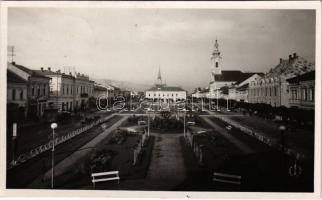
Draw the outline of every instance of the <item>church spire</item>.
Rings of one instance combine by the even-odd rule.
[[[161,74],[160,65],[159,67],[157,79],[157,84],[162,85],[162,79]]]

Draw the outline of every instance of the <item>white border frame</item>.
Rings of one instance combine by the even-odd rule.
[[[75,197],[99,197],[154,198],[230,198],[238,199],[242,198],[255,199],[261,198],[266,199],[320,199],[321,179],[321,2],[317,1],[283,1],[275,2],[271,1],[253,2],[157,2],[87,2],[45,1],[25,1],[23,2],[9,1],[7,2],[0,2],[1,9],[0,18],[1,22],[0,43],[0,102],[1,100],[0,109],[1,112],[0,117],[0,133],[1,137],[0,142],[0,175],[0,195],[22,197],[38,196]],[[221,9],[311,9],[316,10],[316,48],[315,52],[316,56],[315,62],[316,74],[316,85],[315,89],[316,93],[315,106],[315,138],[314,193],[278,193],[274,192],[270,193],[266,192],[165,192],[143,191],[116,191],[104,190],[100,191],[94,190],[45,190],[23,189],[6,189],[6,140],[4,140],[6,133],[5,125],[6,123],[6,85],[7,41],[7,12],[9,7],[49,7],[88,8],[99,8],[103,7],[110,8],[200,8],[210,9],[208,8]]]

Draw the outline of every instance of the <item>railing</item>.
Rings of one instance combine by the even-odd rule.
[[[33,149],[32,149],[28,152],[20,154],[16,160],[9,163],[8,164],[7,169],[10,169],[20,165],[44,152],[45,152],[51,149],[53,145],[53,141],[52,140],[44,144],[39,146]],[[64,135],[60,137],[55,138],[54,143],[55,146],[63,143],[73,138],[78,135],[83,133],[95,126],[99,124],[104,122],[112,116],[108,116],[103,119],[100,119],[94,122],[89,125],[82,127],[71,132],[66,135]]]
[[[227,123],[247,134],[255,138],[265,144],[271,147],[281,151],[285,154],[292,156],[298,159],[305,159],[306,157],[306,155],[298,152],[296,150],[289,148],[286,147],[269,138],[264,136],[263,133],[257,132],[234,121],[220,116],[212,115]]]

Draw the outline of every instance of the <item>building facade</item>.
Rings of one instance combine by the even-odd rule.
[[[290,104],[289,99],[290,99],[289,86],[289,82],[286,80],[294,77],[314,70],[314,65],[303,58],[295,54],[289,56],[289,59],[281,59],[278,65],[274,68],[269,71],[265,76],[260,79],[252,81],[249,85],[249,89],[248,102],[253,103],[262,103],[269,104],[274,107],[285,106],[290,108]]]
[[[47,110],[49,95],[49,88],[50,78],[43,75],[34,70],[32,70],[24,66],[15,64],[16,63],[8,63],[8,70],[27,82],[27,103],[28,101],[27,110],[27,115],[29,116],[36,117],[41,117],[44,115],[46,108]]]
[[[94,84],[93,89],[94,89],[93,92],[93,97],[97,99],[102,96],[106,97],[107,95],[107,91],[108,91],[106,87],[102,86],[103,85]]]
[[[240,81],[233,84],[229,87],[228,97],[229,99],[244,102],[248,102],[248,93],[249,83],[260,79],[264,74],[262,73],[254,73],[254,74],[250,76],[244,80],[240,80]]]
[[[315,101],[314,103],[315,97],[315,71],[312,71],[295,77],[290,79],[286,79],[289,84],[288,89],[290,94],[289,103],[290,107],[297,107],[301,109],[310,109],[310,110],[314,109]]]
[[[14,73],[9,70],[7,70],[7,111],[8,115],[13,114],[23,115],[21,116],[26,117],[27,113],[27,108],[28,104],[27,97],[27,89],[28,82]],[[9,119],[12,118],[12,120],[17,120],[12,117],[8,116]]]
[[[168,85],[162,83],[162,79],[160,69],[159,70],[157,79],[157,83],[151,88],[145,92],[145,98],[154,101],[160,101],[169,103],[170,102],[174,102],[186,100],[187,96],[187,92],[181,88],[176,86],[166,86]]]
[[[51,68],[46,69],[42,68],[38,72],[47,77],[51,78],[50,85],[50,97],[48,105],[52,109],[57,109],[58,112],[67,111],[71,112],[84,110],[88,108],[88,101],[89,97],[93,96],[94,81],[89,80],[89,77],[83,74],[78,73],[74,75],[71,73],[67,74],[63,73],[60,70],[52,71]]]

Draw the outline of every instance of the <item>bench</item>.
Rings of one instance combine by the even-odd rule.
[[[93,187],[95,188],[95,183],[98,182],[103,182],[107,181],[118,180],[118,185],[119,183],[120,178],[119,175],[119,171],[109,171],[111,172],[107,172],[93,173],[91,174],[92,178]]]
[[[242,177],[238,175],[234,175],[230,174],[220,173],[214,172],[213,175],[213,181],[218,182],[233,184],[241,185],[241,181]]]

